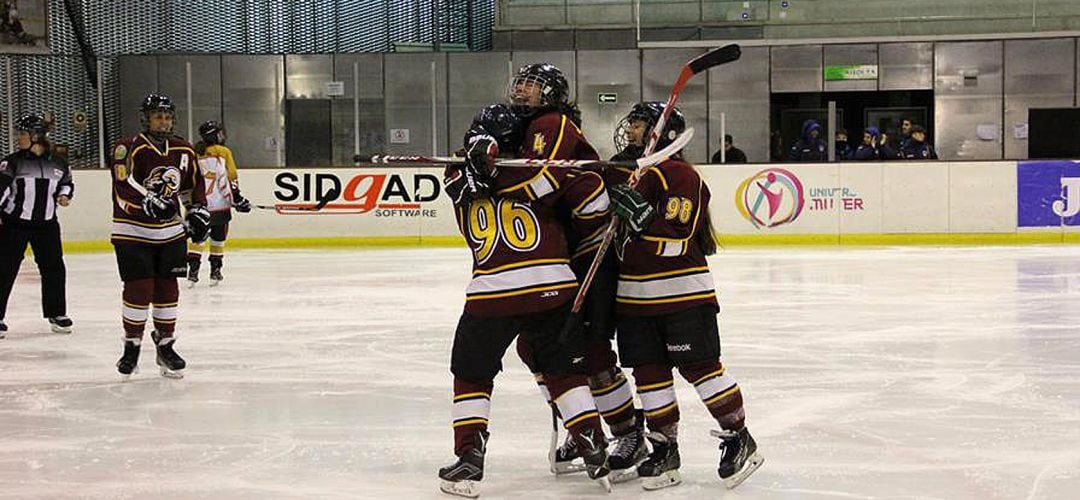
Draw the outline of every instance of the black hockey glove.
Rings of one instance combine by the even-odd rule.
[[[150,217],[160,221],[165,221],[173,219],[178,214],[178,206],[171,200],[164,199],[153,192],[149,192],[144,195],[142,202],[142,208],[144,213]]]
[[[488,180],[467,166],[457,170],[455,176],[448,179],[445,184],[445,191],[449,195],[455,206],[466,206],[474,200],[480,198],[488,196],[491,191],[491,186]]]
[[[487,178],[494,178],[496,174],[495,160],[498,156],[499,152],[497,141],[491,135],[481,134],[469,138],[469,144],[467,152],[467,166],[471,167],[476,173]]]
[[[192,242],[196,243],[200,243],[206,240],[209,234],[210,228],[210,214],[207,208],[200,204],[193,204],[188,208],[185,223],[187,233]]]
[[[250,201],[244,197],[242,195],[239,190],[233,190],[232,192],[233,208],[237,211],[241,213],[247,213],[251,211],[252,207]]]
[[[610,187],[608,191],[614,213],[624,221],[631,232],[638,234],[646,230],[656,215],[655,209],[644,199],[643,195],[626,184],[617,184]]]

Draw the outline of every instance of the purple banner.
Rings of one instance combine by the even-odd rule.
[[[1034,161],[1018,162],[1017,171],[1018,227],[1045,227],[1080,226],[1080,162],[1055,160],[1057,161]]]

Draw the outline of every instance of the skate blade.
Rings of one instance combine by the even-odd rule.
[[[187,288],[190,289],[194,288],[196,285],[198,281],[196,280],[188,280],[188,283]]]
[[[722,479],[726,488],[730,490],[738,486],[744,481],[764,463],[764,458],[760,453],[756,452],[749,457],[741,470],[730,477]]]
[[[674,486],[681,484],[681,476],[678,470],[672,470],[655,477],[641,477],[642,488],[648,491],[652,491]]]
[[[211,280],[209,287],[216,287],[220,285],[222,281],[223,280]]]
[[[59,334],[71,334],[73,330],[72,331],[72,327],[63,327],[54,325],[50,325],[52,333]]]
[[[136,366],[132,372],[133,373],[127,374],[120,373],[119,376],[121,382],[127,382],[131,380],[132,376],[138,373],[139,371],[138,366]]]
[[[608,474],[604,476],[599,478],[593,479],[608,493],[612,493],[612,483]]]
[[[176,371],[163,367],[159,367],[161,376],[166,378],[175,379],[180,379],[184,378],[183,370]]]
[[[579,461],[574,462],[552,462],[550,466],[550,471],[557,476],[561,475],[574,474],[584,472],[586,472],[586,467],[584,463]]]
[[[441,491],[448,494],[470,498],[477,498],[480,493],[480,482],[469,480],[455,481],[441,480],[440,487]]]
[[[635,466],[627,469],[617,470],[613,470],[609,475],[611,483],[616,484],[627,482],[639,477]]]

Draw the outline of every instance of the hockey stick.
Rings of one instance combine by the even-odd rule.
[[[652,128],[642,159],[648,158],[655,149],[668,118],[673,111],[678,99],[690,78],[710,68],[738,60],[741,55],[741,48],[735,43],[705,53],[691,60],[684,65],[672,89],[662,114]],[[574,299],[570,315],[560,335],[560,340],[565,340],[572,331],[577,329],[582,320],[581,311],[587,293],[606,252],[613,241],[619,222],[618,217],[613,214],[611,222],[604,233],[604,237]],[[627,182],[632,189],[644,173],[650,166],[660,162],[645,164],[639,164]]]
[[[330,202],[336,199],[340,196],[340,189],[336,187],[324,193],[315,205],[293,204],[284,204],[286,203],[272,205],[258,204],[253,204],[252,206],[259,209],[268,210],[273,210],[279,213],[301,211],[307,211],[316,212],[321,210],[327,206]]]
[[[618,167],[636,170],[641,167],[654,165],[666,159],[685,147],[693,137],[693,129],[691,128],[683,132],[669,145],[659,151],[635,160],[621,161],[586,160],[511,159],[497,159],[495,163],[496,167],[509,167],[513,168],[538,167],[573,168],[588,170],[601,170]],[[404,168],[442,168],[448,165],[463,165],[466,159],[457,157],[398,156],[386,155],[375,155],[373,156],[359,156],[355,158],[359,164],[371,164],[378,167],[389,166]]]

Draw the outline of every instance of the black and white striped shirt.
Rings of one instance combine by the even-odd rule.
[[[56,216],[57,198],[61,196],[73,197],[74,187],[70,169],[66,161],[49,153],[42,156],[35,155],[29,150],[22,150],[11,154],[0,161],[0,209],[5,220],[17,219],[23,222],[40,223],[54,220]]]

